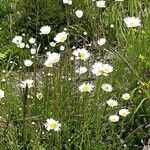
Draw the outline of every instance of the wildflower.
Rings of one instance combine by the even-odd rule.
[[[127,17],[123,19],[125,20],[124,21],[127,27],[129,28],[141,26],[141,22],[140,24],[141,20],[139,18],[133,17]]]
[[[38,100],[41,100],[43,98],[43,94],[41,93],[37,93],[36,96]]]
[[[31,37],[29,40],[30,45],[31,44],[34,44],[36,40],[35,38]]]
[[[6,82],[6,79],[4,78],[0,81],[5,82]]]
[[[65,48],[62,44],[60,47],[61,52],[62,51],[66,50],[65,49]]]
[[[52,53],[48,52],[47,55],[48,55],[48,59],[45,61],[44,65],[47,67],[53,67],[53,64],[58,62],[60,59],[60,54],[56,53]]]
[[[4,98],[5,96],[5,95],[4,91],[0,89],[0,99]]]
[[[12,41],[13,43],[17,45],[21,43],[22,41],[22,36],[15,36]]]
[[[118,2],[123,1],[125,0],[123,0],[114,0],[116,1],[120,1]]]
[[[131,94],[126,93],[122,95],[122,99],[127,100],[129,100],[131,96],[129,95]]]
[[[25,43],[22,42],[18,44],[17,47],[21,48],[21,49],[25,47]]]
[[[85,67],[81,67],[79,68],[74,72],[76,73],[83,74],[87,72],[87,68]]]
[[[54,39],[57,43],[62,43],[66,41],[67,39],[68,33],[63,31],[63,32],[57,34]]]
[[[103,45],[106,43],[106,39],[104,38],[102,38],[97,41],[98,45],[102,46]]]
[[[139,59],[144,60],[145,58],[141,53],[139,56]]]
[[[104,64],[100,62],[96,62],[98,63],[94,63],[94,65],[92,67],[92,73],[96,75],[97,76],[104,75],[105,76],[109,76],[107,75],[113,71],[113,67],[112,66],[108,64]]]
[[[73,55],[76,57],[74,58],[78,60],[79,59],[86,61],[85,60],[89,58],[90,54],[85,48],[81,48],[83,49],[78,49],[73,51]]]
[[[117,115],[111,115],[109,118],[110,121],[113,122],[118,122],[119,120],[119,116]]]
[[[81,10],[77,10],[75,13],[78,18],[82,18],[83,14],[83,11]]]
[[[40,33],[41,34],[49,34],[51,30],[51,27],[49,26],[43,26],[42,28],[41,26]]]
[[[36,54],[36,48],[32,48],[31,47],[30,52],[32,55]]]
[[[80,92],[91,92],[93,90],[94,86],[93,84],[87,83],[88,84],[84,83],[80,86],[79,87]]]
[[[28,67],[30,67],[33,63],[31,60],[27,59],[25,60],[24,61],[24,65]]]
[[[111,85],[109,84],[102,84],[101,88],[106,92],[112,92],[113,89]]]
[[[72,0],[63,0],[64,5],[65,4],[72,5]]]
[[[116,100],[110,99],[106,102],[110,107],[114,107],[118,105],[118,102]]]
[[[48,119],[47,119],[45,124],[44,124],[46,129],[49,131],[51,130],[58,131],[60,130],[61,125],[62,124],[58,122],[60,121],[57,121],[52,118]]]
[[[24,88],[28,87],[29,89],[33,87],[33,85],[34,81],[29,79],[26,80],[22,81],[21,80],[20,87],[22,88]]]
[[[100,8],[105,8],[106,7],[105,2],[106,1],[100,0],[96,2],[96,6]]]
[[[119,115],[123,117],[126,117],[129,113],[130,115],[130,111],[127,109],[122,109],[120,110],[119,111]]]
[[[50,42],[50,46],[53,47],[57,46],[56,45],[56,43],[54,42]]]

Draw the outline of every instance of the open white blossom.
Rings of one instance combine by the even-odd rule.
[[[123,19],[125,20],[124,21],[126,25],[128,28],[137,27],[141,26],[141,20],[139,18],[133,17],[127,17]]]
[[[117,115],[111,115],[109,118],[110,121],[113,122],[118,122],[119,120],[119,116]]]
[[[129,100],[131,96],[129,95],[131,94],[126,93],[122,95],[122,99],[127,100]]]
[[[112,92],[113,89],[111,85],[109,84],[102,84],[101,88],[106,92]]]
[[[130,115],[130,111],[127,109],[122,109],[120,110],[119,111],[119,115],[123,117],[126,117],[129,113]]]
[[[66,41],[67,39],[68,33],[63,31],[64,32],[57,33],[57,34],[54,39],[56,42],[57,43],[62,43]]]
[[[114,107],[118,105],[118,102],[116,100],[110,99],[106,102],[110,107]]]
[[[106,43],[106,39],[105,38],[101,38],[97,41],[98,45],[100,45],[101,46],[105,44]]]
[[[44,26],[40,28],[40,34],[49,34],[51,30],[51,27],[49,26]]]
[[[86,73],[87,72],[87,68],[85,67],[79,67],[75,72],[75,73],[82,74]]]
[[[44,65],[47,67],[53,67],[53,64],[59,62],[60,58],[60,54],[53,52],[55,53],[52,53],[48,52],[47,55],[48,55],[48,59],[45,61]]]
[[[24,65],[28,67],[32,66],[33,62],[31,60],[27,59],[25,60],[24,61]]]
[[[73,55],[76,57],[74,58],[78,60],[79,59],[86,61],[84,60],[87,60],[89,58],[90,54],[85,48],[79,49],[78,47],[78,49],[73,51]]]
[[[80,86],[79,87],[79,91],[82,92],[91,92],[93,90],[94,86],[93,84],[87,83],[88,84],[84,83]]]
[[[22,43],[22,36],[15,36],[12,41],[12,43],[17,44],[15,45],[20,45],[18,44]]]
[[[100,8],[105,8],[106,7],[105,2],[104,0],[98,0],[100,1],[96,1],[96,6]]]
[[[65,4],[72,5],[72,0],[63,0],[64,5]]]
[[[58,122],[60,121],[57,121],[52,118],[48,119],[47,119],[45,124],[44,124],[46,129],[49,131],[52,130],[56,131],[60,131],[61,125],[62,124]]]
[[[75,13],[78,18],[82,18],[83,14],[83,11],[82,10],[79,10],[75,11]]]
[[[113,71],[113,67],[112,66],[108,64],[104,64],[101,62],[97,62],[93,64],[95,65],[92,66],[92,73],[96,75],[97,76],[102,76],[100,75],[109,76],[107,75]]]
[[[31,44],[34,44],[36,40],[35,38],[31,37],[29,40],[30,45]]]
[[[4,91],[0,89],[0,99],[4,98],[5,96],[5,95]]]

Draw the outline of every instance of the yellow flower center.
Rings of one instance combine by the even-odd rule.
[[[84,91],[88,91],[89,89],[89,87],[88,86],[84,86],[83,89]]]
[[[57,124],[55,123],[51,124],[48,126],[53,129],[57,128]]]
[[[85,58],[85,54],[84,53],[80,53],[80,58],[83,59]]]

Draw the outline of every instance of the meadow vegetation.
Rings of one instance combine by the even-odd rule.
[[[150,150],[150,45],[150,1],[148,0],[90,0],[0,0],[0,150],[143,150]]]

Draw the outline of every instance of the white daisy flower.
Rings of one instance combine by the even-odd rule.
[[[82,66],[76,70],[75,73],[82,74],[86,73],[87,72],[87,68],[86,67],[82,67]]]
[[[109,84],[102,84],[101,88],[106,92],[112,92],[113,89],[111,85]]]
[[[49,26],[44,26],[40,28],[40,34],[49,34],[51,30],[51,27]]]
[[[22,43],[22,36],[15,36],[12,41],[12,43],[17,44],[15,45],[20,45],[18,44]]]
[[[5,96],[5,92],[4,91],[0,89],[0,99],[4,98]]]
[[[46,129],[49,131],[52,130],[56,131],[60,131],[61,125],[62,124],[58,122],[60,121],[57,121],[52,118],[48,119],[47,119],[45,124],[44,124]]]
[[[106,102],[110,107],[114,107],[118,105],[118,102],[116,100],[110,99]]]
[[[28,67],[32,66],[33,62],[31,60],[27,59],[25,60],[24,61],[24,65]]]
[[[131,96],[129,95],[131,94],[126,93],[122,95],[122,99],[127,100],[129,100]]]
[[[79,10],[75,11],[75,13],[78,18],[82,18],[83,14],[83,11],[82,10]]]
[[[57,43],[62,43],[66,41],[67,39],[68,33],[63,31],[64,32],[58,33],[57,34],[54,39],[56,42]]]
[[[130,115],[130,111],[127,109],[122,109],[120,110],[119,111],[119,115],[123,117],[126,117],[129,113]]]
[[[33,85],[34,81],[29,79],[26,80],[22,81],[21,80],[20,87],[22,88],[24,88],[28,87],[29,89],[33,87]]]
[[[137,27],[141,26],[141,20],[139,18],[133,17],[127,17],[123,19],[125,20],[124,21],[126,25],[128,28]]]
[[[47,67],[53,67],[53,64],[59,62],[60,58],[60,54],[53,52],[55,53],[52,53],[48,52],[47,55],[48,55],[48,59],[45,61],[44,65]]]
[[[98,0],[100,1],[96,1],[96,6],[100,8],[105,8],[106,6],[105,1],[103,0]]]
[[[82,92],[91,92],[93,90],[94,86],[93,84],[87,83],[88,84],[84,83],[80,86],[79,87],[79,91]]]
[[[84,60],[87,60],[89,58],[90,54],[85,48],[80,49],[74,50],[72,54],[76,57],[74,58],[78,60],[79,59],[86,61]]]
[[[119,116],[117,115],[111,115],[109,118],[110,121],[113,122],[118,122],[119,120]]]

